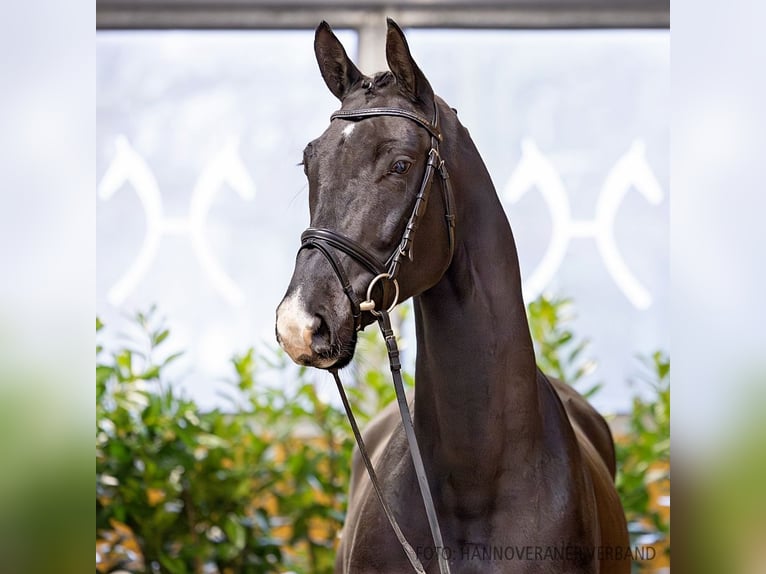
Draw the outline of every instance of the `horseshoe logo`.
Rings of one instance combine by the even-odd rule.
[[[617,161],[605,178],[597,201],[595,218],[591,220],[573,220],[569,200],[563,183],[556,169],[532,140],[526,139],[522,143],[522,158],[504,188],[503,196],[512,203],[516,203],[533,187],[539,190],[551,213],[553,232],[548,248],[542,259],[523,286],[524,296],[529,300],[536,298],[550,282],[563,261],[571,239],[577,237],[594,237],[605,266],[613,280],[629,301],[638,309],[646,309],[652,305],[652,296],[633,274],[619,252],[613,233],[615,216],[628,190],[634,187],[651,205],[658,205],[664,198],[663,192],[645,157],[645,146],[642,140],[634,140],[629,148]]]
[[[197,258],[204,272],[216,290],[226,301],[235,306],[241,305],[245,299],[241,290],[226,273],[215,258],[205,235],[207,217],[216,195],[224,184],[228,184],[245,201],[252,201],[255,196],[255,186],[239,154],[239,143],[236,137],[230,138],[220,151],[206,164],[192,191],[189,214],[187,218],[167,217],[163,214],[162,198],[157,181],[152,171],[145,161],[130,144],[125,136],[119,135],[116,140],[116,153],[99,184],[98,193],[100,199],[107,201],[126,183],[130,183],[141,203],[146,217],[146,230],[142,245],[136,258],[123,275],[108,292],[107,299],[112,305],[119,306],[135,289],[145,276],[157,254],[162,237],[166,235],[188,235]]]

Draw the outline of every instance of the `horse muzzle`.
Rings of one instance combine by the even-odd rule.
[[[329,318],[319,313],[312,313],[308,311],[300,288],[285,297],[277,309],[276,326],[276,338],[281,347],[296,364],[323,369],[341,368],[350,362],[355,344],[355,335],[351,329],[348,336],[352,339],[347,342],[340,341],[337,330],[332,327]]]

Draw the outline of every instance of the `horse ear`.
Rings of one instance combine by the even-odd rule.
[[[330,90],[339,100],[343,100],[357,81],[362,78],[362,74],[347,55],[345,50],[326,22],[322,21],[316,30],[314,44],[315,54],[322,77]]]
[[[387,33],[386,54],[388,65],[403,93],[414,101],[418,101],[428,104],[433,102],[434,95],[430,84],[411,56],[408,44],[401,29],[392,19],[388,18],[387,22],[388,28]]]

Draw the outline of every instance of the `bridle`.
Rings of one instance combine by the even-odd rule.
[[[356,330],[361,330],[361,311],[369,311],[378,316],[371,295],[371,289],[378,281],[389,280],[398,292],[397,278],[403,257],[412,260],[412,240],[429,200],[434,174],[438,172],[441,178],[449,246],[450,261],[454,251],[454,239],[455,217],[453,211],[454,200],[446,166],[439,152],[439,142],[443,139],[438,127],[438,110],[434,102],[434,118],[433,123],[414,112],[397,108],[381,107],[350,110],[338,110],[331,115],[331,121],[337,119],[356,121],[371,117],[390,116],[406,118],[426,129],[430,135],[430,147],[424,175],[403,235],[397,247],[384,263],[359,243],[335,231],[323,228],[310,227],[302,233],[300,250],[315,247],[327,258],[339,279],[350,302]],[[367,299],[361,303],[353,290],[344,269],[333,250],[342,251],[375,275],[367,290]],[[389,312],[397,304],[398,295],[389,307]]]
[[[359,121],[371,117],[391,116],[409,119],[428,131],[430,136],[430,147],[424,175],[411,213],[399,244],[385,263],[357,242],[330,229],[310,227],[303,232],[299,252],[304,249],[317,249],[329,262],[350,302],[355,330],[362,329],[362,312],[370,312],[376,317],[385,341],[400,413],[429,523],[441,574],[449,574],[449,567],[434,505],[416,438],[402,380],[398,348],[389,315],[398,302],[399,288],[397,279],[403,257],[412,260],[413,236],[427,207],[435,172],[440,175],[449,248],[449,260],[453,257],[455,246],[455,229],[454,200],[446,165],[439,152],[439,142],[443,140],[438,125],[439,117],[437,105],[435,100],[433,122],[414,112],[398,108],[380,107],[336,111],[331,116],[331,120]],[[424,574],[425,570],[415,552],[404,536],[392,511],[384,496],[336,368],[331,369],[371,482],[390,524],[415,571]],[[363,302],[359,300],[335,251],[340,251],[349,256],[373,275]],[[378,309],[372,297],[373,288],[379,281],[390,281],[394,288],[394,297],[390,307]]]

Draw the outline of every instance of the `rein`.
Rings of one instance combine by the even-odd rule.
[[[421,217],[426,210],[435,172],[440,175],[449,247],[450,261],[454,253],[455,243],[454,233],[455,219],[453,211],[454,199],[445,163],[439,153],[439,142],[443,139],[438,126],[438,110],[435,101],[433,123],[414,112],[397,108],[382,107],[337,111],[331,115],[331,120],[357,121],[372,117],[388,116],[401,117],[413,121],[428,131],[431,137],[425,173],[404,233],[396,249],[386,261],[382,262],[359,243],[332,230],[320,228],[309,228],[301,235],[301,249],[316,249],[328,260],[350,302],[356,331],[361,330],[362,312],[367,311],[376,317],[387,348],[389,363],[401,418],[427,516],[441,574],[450,574],[450,568],[443,551],[444,546],[436,512],[416,436],[402,381],[399,352],[389,315],[398,302],[399,288],[397,278],[403,257],[412,261],[412,241]],[[385,498],[344,389],[336,369],[330,369],[338,389],[361,455],[376,494],[386,516],[414,570],[420,574],[425,574],[425,570],[416,553],[406,539],[390,506]],[[368,286],[365,301],[359,300],[335,251],[342,251],[374,275]],[[375,283],[385,280],[391,281],[395,290],[393,300],[388,309],[377,309],[371,294]]]

